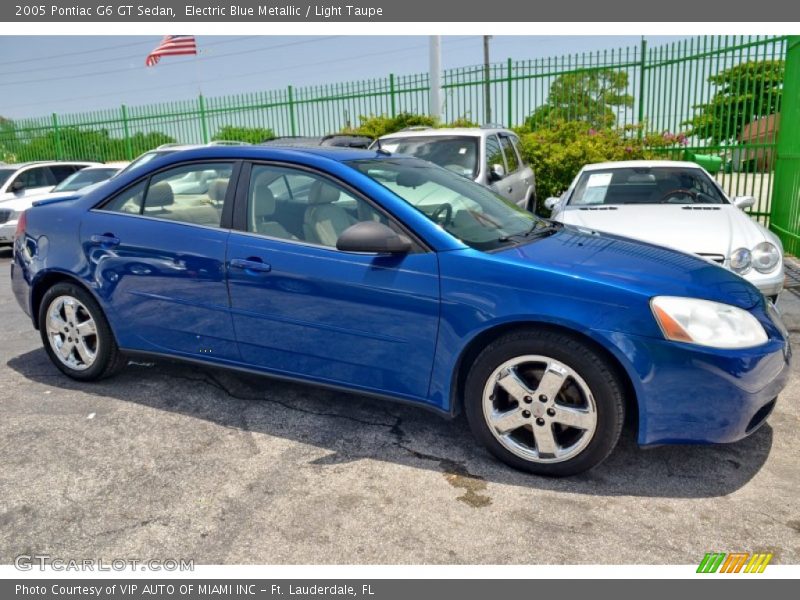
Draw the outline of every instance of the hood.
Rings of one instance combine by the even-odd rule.
[[[590,207],[567,206],[555,219],[565,223],[640,240],[694,254],[719,255],[728,258],[733,250],[743,247],[750,249],[767,239],[761,227],[740,209],[732,205],[696,205],[654,204],[648,205],[621,205]]]
[[[497,252],[505,259],[552,272],[557,272],[572,280],[579,279],[636,293],[649,298],[658,295],[686,296],[711,300],[749,309],[761,302],[761,295],[753,285],[737,275],[717,265],[692,255],[658,246],[608,234],[592,233],[574,227],[566,226],[555,234]]]

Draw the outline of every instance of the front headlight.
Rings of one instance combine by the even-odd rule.
[[[667,296],[658,296],[651,300],[652,311],[666,339],[717,348],[732,349],[753,347],[765,343],[768,339],[765,330],[755,317],[745,310],[729,305],[701,299]]]
[[[761,273],[767,273],[775,269],[780,260],[780,251],[772,244],[768,242],[762,242],[753,248],[752,253],[752,264],[755,269]]]
[[[743,275],[750,269],[752,258],[750,250],[746,248],[739,248],[732,252],[730,259],[730,266],[732,270],[738,274]]]

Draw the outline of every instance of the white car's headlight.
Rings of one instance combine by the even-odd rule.
[[[658,296],[651,300],[652,311],[665,337],[670,340],[683,342],[718,348],[731,349],[753,347],[767,342],[768,338],[764,329],[755,317],[745,310],[729,305],[711,301],[692,298],[668,296]]]
[[[732,270],[738,274],[743,275],[750,269],[752,261],[751,251],[746,248],[738,248],[732,252],[730,259],[730,266]]]
[[[775,245],[768,242],[762,242],[753,248],[752,253],[752,264],[755,269],[762,273],[767,273],[775,269],[780,261],[780,252]]]

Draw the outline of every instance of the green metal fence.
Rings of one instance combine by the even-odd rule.
[[[558,118],[587,120],[593,123],[635,127],[630,136],[667,132],[676,142],[652,150],[671,159],[706,153],[721,158],[723,167],[717,178],[731,195],[755,195],[754,215],[766,222],[769,218],[780,104],[787,37],[741,36],[705,36],[650,48],[645,40],[636,46],[532,60],[519,60],[446,70],[443,74],[445,122],[464,117],[476,122],[494,121],[510,126],[545,127]],[[79,114],[59,114],[0,123],[0,150],[8,160],[60,159],[127,160],[156,145],[167,142],[203,143],[219,135],[226,127],[271,130],[278,135],[321,135],[359,124],[362,116],[429,112],[429,79],[425,73],[358,81],[260,92],[111,109]]]

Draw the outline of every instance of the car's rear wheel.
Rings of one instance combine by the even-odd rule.
[[[75,379],[85,381],[95,380],[112,375],[126,364],[125,358],[119,350],[108,323],[99,305],[89,293],[79,286],[69,283],[59,283],[50,288],[44,295],[39,310],[39,328],[44,346],[52,362],[65,374]]]
[[[578,339],[558,332],[529,330],[504,336],[487,346],[474,363],[466,380],[465,410],[472,432],[494,455],[513,467],[542,475],[565,476],[588,470],[603,461],[618,443],[624,418],[624,391],[615,370],[606,358]]]

